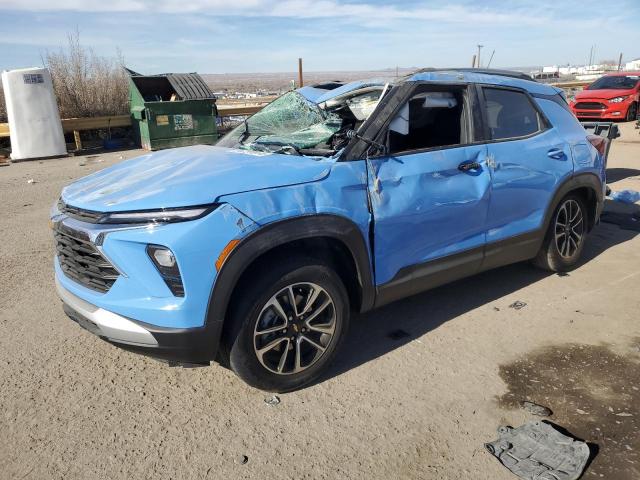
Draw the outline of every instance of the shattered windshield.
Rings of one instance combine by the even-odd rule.
[[[341,129],[343,121],[340,116],[321,110],[317,105],[309,101],[297,92],[293,91],[280,97],[238,126],[220,141],[217,145],[243,149],[280,151],[288,148],[297,151],[314,147],[325,144]]]
[[[386,89],[384,85],[373,86],[369,85],[318,104],[312,102],[296,91],[286,93],[240,124],[218,142],[217,146],[273,153],[281,153],[293,155],[332,156],[345,147],[352,137],[349,132],[358,130],[376,108]]]

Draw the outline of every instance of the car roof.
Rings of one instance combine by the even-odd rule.
[[[539,83],[524,73],[515,71],[460,68],[450,69],[423,69],[398,79],[391,78],[387,79],[383,78],[360,80],[342,84],[336,83],[335,87],[328,90],[319,85],[307,86],[298,89],[297,91],[310,101],[314,103],[321,103],[353,91],[372,86],[383,86],[387,83],[396,84],[411,82],[473,83],[520,88],[533,94],[550,95],[555,95],[563,91],[551,85]]]
[[[640,76],[640,71],[616,71],[618,72],[613,72],[605,74],[604,76]]]
[[[405,77],[405,81],[410,82],[474,83],[501,86],[514,87],[523,89],[533,94],[554,95],[560,92],[561,90],[551,85],[539,83],[535,81],[523,73],[499,70],[465,69],[435,69],[420,71]]]

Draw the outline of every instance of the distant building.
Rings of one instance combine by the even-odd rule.
[[[633,60],[632,61],[625,64],[625,70],[630,71],[636,71],[640,70],[640,58]]]

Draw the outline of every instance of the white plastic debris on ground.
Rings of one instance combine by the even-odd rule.
[[[498,428],[498,440],[485,444],[487,451],[496,457],[503,465],[520,478],[528,480],[577,480],[582,474],[590,455],[589,447],[585,442],[576,440],[561,433],[548,423],[540,421],[534,421],[516,428],[505,426]]]

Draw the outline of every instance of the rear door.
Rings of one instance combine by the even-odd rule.
[[[487,244],[510,239],[537,230],[542,226],[546,211],[558,185],[573,172],[570,146],[543,114],[528,93],[517,89],[483,86],[481,90],[484,101],[484,114],[488,144],[488,163],[490,168],[492,191],[487,223]]]

